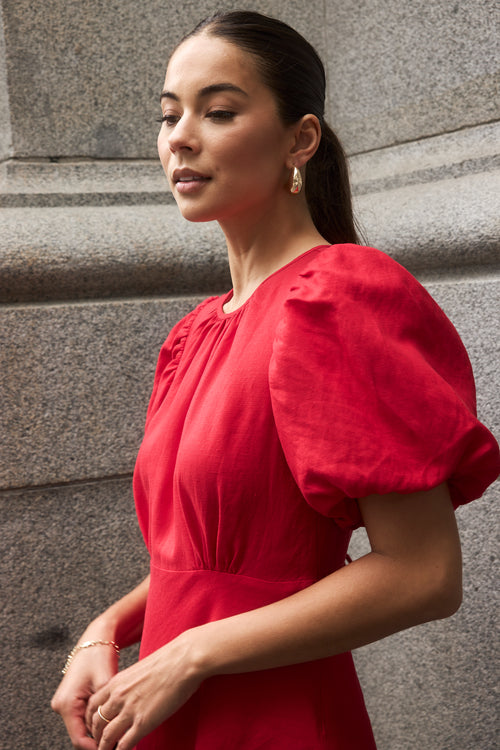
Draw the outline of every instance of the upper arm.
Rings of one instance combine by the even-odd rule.
[[[372,495],[358,501],[370,544],[373,552],[384,556],[401,568],[407,578],[409,591],[414,591],[416,596],[428,597],[432,606],[436,605],[439,611],[438,616],[445,616],[457,610],[461,600],[461,553],[459,536],[454,512],[447,485],[444,483],[430,490],[407,494]]]

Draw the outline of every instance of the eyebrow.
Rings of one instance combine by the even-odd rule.
[[[202,88],[198,93],[198,97],[206,97],[216,93],[225,92],[227,91],[242,94],[246,97],[249,95],[241,88],[231,83],[219,83],[217,84],[212,84]],[[178,96],[173,92],[167,90],[163,90],[160,96],[160,101],[166,98],[179,102],[180,100]]]

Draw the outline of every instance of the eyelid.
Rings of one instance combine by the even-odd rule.
[[[237,112],[231,107],[220,104],[218,105],[212,105],[204,115],[207,118],[217,120],[229,120],[236,116]],[[174,125],[181,119],[182,114],[178,112],[166,112],[155,120],[160,123],[165,123],[170,126]]]
[[[207,111],[206,116],[207,117],[215,116],[216,118],[225,119],[230,119],[238,114],[234,109],[222,106],[217,106]]]
[[[180,119],[180,115],[179,115],[172,113],[167,113],[156,119],[156,121],[160,123],[164,123],[164,122],[168,125],[172,125]]]

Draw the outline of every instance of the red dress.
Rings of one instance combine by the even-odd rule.
[[[362,523],[356,499],[372,493],[409,492],[429,489],[448,479],[455,507],[480,496],[499,471],[498,447],[488,430],[476,420],[474,386],[468,357],[453,326],[420,284],[396,262],[377,250],[351,245],[314,247],[266,279],[243,306],[231,314],[222,312],[229,295],[207,299],[173,328],[161,351],[134,480],[138,517],[151,557],[151,581],[141,649],[143,657],[192,626],[246,611],[286,597],[343,566],[352,529]],[[350,653],[309,663],[253,673],[209,678],[179,712],[137,745],[142,750],[366,750],[376,747]]]

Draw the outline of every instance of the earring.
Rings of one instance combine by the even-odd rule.
[[[291,194],[296,194],[300,193],[303,184],[301,174],[299,170],[294,166],[293,170],[292,183],[290,190]]]

